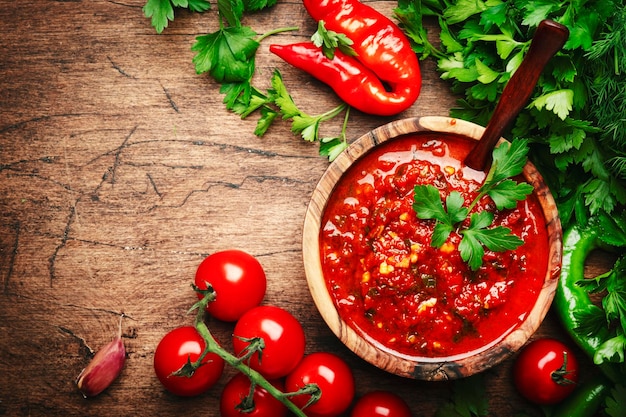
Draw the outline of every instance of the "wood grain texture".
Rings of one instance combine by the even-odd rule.
[[[258,257],[269,277],[267,303],[285,307],[301,320],[307,334],[307,352],[322,350],[336,352],[354,368],[360,394],[375,388],[391,389],[407,399],[416,415],[430,416],[449,395],[450,385],[418,382],[388,374],[366,363],[344,347],[323,322],[312,301],[305,279],[301,252],[303,219],[311,193],[329,163],[319,156],[317,146],[292,135],[287,123],[278,123],[261,139],[252,134],[257,119],[243,120],[225,110],[219,88],[208,77],[195,74],[190,47],[197,36],[217,29],[216,11],[196,15],[180,11],[165,32],[158,36],[142,13],[142,0],[104,1],[0,0],[0,187],[0,416],[155,416],[196,415],[217,416],[220,391],[230,374],[225,375],[217,387],[199,398],[180,399],[165,393],[154,375],[152,365],[155,346],[168,329],[193,322],[186,312],[195,299],[190,287],[197,265],[209,253],[236,246]],[[129,357],[119,379],[103,395],[87,401],[76,391],[74,380],[94,352],[115,335],[120,312],[127,314],[122,333]],[[263,43],[258,57],[256,83],[264,89],[274,68],[279,68],[297,104],[313,115],[338,104],[337,98],[324,86],[273,58]],[[296,24],[302,29],[273,39],[288,42],[307,39],[316,28],[298,1],[280,1],[274,9],[246,18],[259,34],[272,28]],[[422,95],[411,109],[401,116],[446,115],[455,102],[430,61],[424,61]],[[526,406],[512,390],[509,361],[488,372],[490,400],[494,415],[508,416]],[[392,119],[368,117],[355,111],[347,128],[352,139]],[[210,321],[211,327],[225,346],[230,346],[231,325]],[[554,320],[546,321],[538,334],[563,336]],[[378,1],[369,3],[389,15],[396,2]],[[340,125],[324,127],[324,136],[337,134]]]

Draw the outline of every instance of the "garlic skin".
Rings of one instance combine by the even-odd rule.
[[[77,377],[76,383],[79,390],[85,398],[96,396],[106,389],[117,378],[124,366],[126,357],[126,351],[122,340],[119,336],[97,352],[90,362]]]

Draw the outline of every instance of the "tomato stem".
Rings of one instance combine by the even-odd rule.
[[[201,366],[203,360],[208,353],[213,353],[222,358],[225,362],[245,375],[250,379],[252,386],[257,385],[263,388],[271,395],[283,404],[290,411],[298,417],[306,417],[306,414],[289,399],[290,396],[300,394],[302,390],[306,388],[308,392],[315,390],[319,393],[319,388],[314,384],[309,384],[296,393],[284,393],[273,385],[261,374],[247,365],[239,358],[222,348],[213,336],[204,320],[206,307],[215,297],[214,291],[210,290],[202,294],[203,298],[193,306],[197,309],[195,324],[195,328],[204,340],[206,345],[204,350],[196,361],[189,364],[194,370]]]
[[[567,370],[567,363],[568,357],[567,352],[563,352],[563,363],[561,367],[551,373],[551,378],[556,384],[561,385],[565,385],[576,384],[576,382],[567,377],[567,376],[573,372]]]
[[[264,339],[260,337],[249,338],[237,337],[241,340],[249,344],[238,355],[240,362],[245,362],[249,360],[253,355],[257,354],[260,363],[263,350],[265,348],[265,344]]]
[[[310,399],[308,401],[303,407],[303,409],[313,404],[318,401],[321,397],[322,392],[320,388],[315,384],[307,384],[296,392],[284,394],[288,397],[299,395],[310,395]]]

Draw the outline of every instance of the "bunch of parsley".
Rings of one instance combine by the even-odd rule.
[[[567,26],[571,36],[563,49],[545,68],[529,105],[519,116],[506,137],[512,139],[525,138],[530,141],[532,159],[538,166],[556,196],[562,221],[566,226],[575,222],[585,224],[590,216],[603,212],[610,213],[623,209],[626,198],[626,6],[621,0],[513,0],[399,0],[396,15],[413,43],[414,49],[422,58],[434,57],[442,78],[450,81],[452,91],[460,96],[457,108],[451,110],[451,116],[486,125],[507,81],[518,67],[529,47],[534,30],[543,19],[549,18]],[[440,30],[439,42],[430,42],[424,23],[425,19],[436,19]]]
[[[311,115],[302,110],[296,105],[283,82],[281,74],[276,70],[271,79],[271,86],[265,93],[251,84],[255,71],[255,56],[263,38],[285,31],[298,30],[296,27],[279,28],[260,35],[241,22],[245,13],[254,12],[273,7],[277,0],[217,0],[218,16],[220,25],[217,31],[197,37],[192,49],[196,54],[193,59],[197,74],[207,73],[221,86],[220,91],[224,96],[224,103],[227,109],[245,118],[254,113],[260,113],[254,133],[259,136],[263,136],[278,117],[291,120],[291,130],[307,141],[319,142],[321,155],[328,157],[331,161],[347,147],[346,133],[349,108],[346,104],[342,104],[321,114]],[[170,21],[174,20],[176,8],[185,8],[195,12],[203,12],[212,8],[209,0],[148,0],[143,9],[145,16],[151,19],[151,23],[158,33],[162,33]],[[331,56],[337,48],[349,53],[351,41],[343,35],[325,29],[323,22],[319,22],[318,30],[312,37],[312,41],[323,48],[326,54]],[[339,136],[333,137],[320,137],[320,124],[339,116],[343,111],[345,115]]]

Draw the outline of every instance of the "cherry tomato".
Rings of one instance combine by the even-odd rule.
[[[253,397],[253,409],[250,410],[238,408],[249,394],[251,385],[248,377],[241,373],[237,373],[224,387],[220,402],[220,409],[221,417],[283,417],[287,415],[287,408],[263,388],[255,386]],[[271,384],[282,391],[284,388],[280,382],[275,381]]]
[[[389,391],[373,391],[365,394],[357,401],[351,412],[351,417],[412,417],[411,410],[405,401],[396,394]]]
[[[322,392],[320,399],[315,403],[304,409],[307,416],[312,417],[333,417],[338,416],[347,410],[353,400],[355,392],[354,378],[351,369],[343,360],[334,354],[323,352],[317,352],[305,356],[300,363],[287,377],[285,383],[285,391],[290,392],[295,392],[306,385],[313,383],[317,384]],[[309,401],[310,395],[304,394],[291,397],[294,404],[301,408]]]
[[[579,367],[578,362],[572,350],[560,341],[549,338],[535,340],[525,347],[517,358],[513,368],[514,382],[520,394],[532,402],[542,405],[556,404],[566,398],[575,388],[578,381],[578,373]]]
[[[233,348],[235,353],[239,355],[245,353],[245,349],[250,344],[248,340],[257,337],[263,338],[265,346],[262,351],[261,361],[256,353],[249,359],[249,366],[258,371],[268,379],[277,379],[285,376],[293,370],[303,358],[305,349],[305,335],[302,327],[298,320],[286,310],[275,306],[259,306],[248,311],[236,323],[233,334]]]
[[[191,377],[172,375],[190,360],[194,361],[198,359],[206,346],[204,340],[193,326],[184,326],[172,330],[164,336],[157,346],[154,356],[154,366],[156,375],[164,387],[173,394],[181,396],[197,396],[210,388],[219,380],[224,368],[224,360],[214,353],[207,354],[203,361],[203,365],[198,368]]]
[[[196,272],[195,279],[195,284],[198,288],[203,290],[207,288],[207,283],[211,284],[216,294],[215,300],[208,305],[207,312],[217,319],[228,322],[236,321],[248,310],[260,304],[265,295],[266,287],[266,275],[259,261],[248,253],[238,250],[226,250],[211,254],[201,262]],[[199,293],[198,298],[203,297]]]

